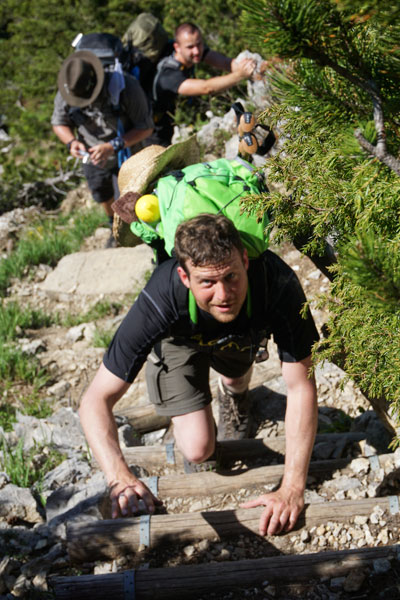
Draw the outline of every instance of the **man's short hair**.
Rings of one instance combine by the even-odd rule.
[[[197,32],[201,34],[200,28],[196,25],[190,22],[186,22],[181,24],[176,28],[175,33],[175,41],[178,41],[178,37],[182,34],[186,32],[192,34]]]
[[[244,248],[238,231],[230,219],[220,214],[202,214],[180,224],[177,228],[175,235],[175,253],[179,262],[180,266],[188,272],[187,267],[187,261],[191,261],[194,266],[200,266],[220,264],[230,257],[233,249],[236,248],[243,257]]]

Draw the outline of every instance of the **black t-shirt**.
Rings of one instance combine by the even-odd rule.
[[[124,381],[132,382],[141,368],[155,343],[161,339],[172,336],[178,344],[184,344],[210,354],[215,349],[222,351],[226,348],[238,348],[252,346],[255,353],[261,340],[272,335],[282,362],[297,362],[309,356],[312,346],[319,338],[310,311],[304,319],[300,314],[306,299],[298,279],[288,265],[270,251],[266,251],[260,258],[251,260],[248,273],[250,299],[245,302],[237,318],[229,324],[221,323],[199,309],[197,325],[191,321],[188,308],[188,290],[182,283],[177,272],[178,262],[172,258],[156,268],[152,276],[121,324],[104,356],[103,362],[107,369]],[[250,315],[248,309],[250,303]]]
[[[170,55],[161,60],[158,64],[156,73],[153,84],[153,107],[155,127],[155,133],[162,143],[170,143],[173,132],[173,117],[175,110],[179,86],[187,79],[195,78],[195,66],[187,67],[175,59],[174,55]],[[202,57],[203,61],[210,48],[205,47]],[[187,98],[189,102],[192,98]]]

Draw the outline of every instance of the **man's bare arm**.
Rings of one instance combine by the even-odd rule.
[[[252,59],[243,59],[240,63],[240,67],[233,72],[208,79],[197,79],[193,78],[187,79],[181,83],[178,89],[178,93],[184,95],[192,96],[218,93],[226,90],[240,82],[241,80],[250,78],[256,65]]]
[[[311,366],[311,357],[296,363],[282,363],[282,373],[287,386],[287,405],[285,423],[286,445],[284,474],[280,488],[275,492],[263,495],[242,505],[245,509],[262,505],[266,507],[260,518],[260,535],[274,535],[284,530],[288,531],[293,528],[300,513],[304,506],[304,494],[309,464],[316,433],[318,416],[316,390],[314,378],[309,376],[309,370]]]
[[[79,411],[80,420],[89,445],[96,459],[104,473],[109,486],[112,505],[112,518],[118,517],[120,512],[124,515],[137,512],[138,508],[138,498],[142,499],[150,512],[154,512],[155,504],[159,503],[158,499],[149,491],[147,487],[132,474],[124,458],[118,442],[118,433],[112,410],[115,404],[122,396],[130,385],[113,374],[102,364],[82,399]]]

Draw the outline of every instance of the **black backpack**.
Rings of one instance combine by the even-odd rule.
[[[76,51],[89,51],[96,55],[101,61],[106,71],[113,71],[116,57],[123,66],[126,59],[126,50],[125,50],[121,40],[115,35],[107,33],[91,33],[87,34],[78,34],[72,44]]]

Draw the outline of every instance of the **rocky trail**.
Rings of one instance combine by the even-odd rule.
[[[168,420],[157,418],[148,402],[143,372],[116,406],[120,440],[130,466],[158,493],[164,505],[155,515],[111,520],[105,480],[91,459],[75,413],[82,393],[100,363],[104,349],[93,346],[96,327],[114,331],[151,268],[151,252],[145,247],[103,250],[108,231],[99,229],[84,245],[81,252],[63,259],[54,270],[40,265],[32,278],[13,282],[8,297],[58,314],[87,312],[96,302],[107,298],[120,307],[113,314],[73,327],[54,326],[24,333],[20,340],[53,375],[45,394],[54,414],[45,420],[19,415],[13,432],[4,434],[10,443],[23,439],[26,450],[37,444],[59,449],[67,459],[47,474],[41,491],[45,508],[31,489],[15,487],[2,472],[0,483],[0,599],[25,598],[95,599],[158,598],[218,599],[267,598],[295,599],[399,598],[399,482],[400,454],[389,450],[390,437],[364,397],[334,364],[319,365],[316,372],[319,400],[319,428],[308,479],[305,510],[294,531],[262,539],[258,534],[259,509],[240,509],[240,503],[276,487],[283,472],[285,391],[274,346],[269,344],[270,359],[255,366],[252,383],[254,425],[251,439],[238,443],[224,442],[217,472],[185,474],[181,455],[174,447]],[[309,299],[319,329],[327,316],[316,308],[315,297],[330,285],[313,264],[290,246],[274,249],[297,271]],[[212,389],[216,386],[216,375],[212,374]]]
[[[319,424],[306,490],[306,507],[293,532],[263,538],[258,535],[259,509],[242,509],[239,504],[277,486],[282,475],[285,443],[284,424],[286,393],[274,344],[268,343],[269,360],[255,365],[251,384],[253,428],[250,440],[223,443],[216,472],[185,474],[182,457],[174,445],[169,420],[157,417],[148,399],[143,370],[115,408],[120,442],[131,468],[151,486],[164,503],[154,516],[110,520],[110,507],[104,477],[91,457],[76,414],[80,399],[101,361],[104,348],[96,346],[99,335],[113,333],[153,268],[148,247],[104,249],[110,230],[101,228],[82,244],[81,251],[63,258],[54,269],[42,264],[30,270],[22,279],[12,281],[5,298],[58,317],[58,323],[42,329],[18,331],[20,348],[38,359],[51,378],[39,394],[53,413],[45,419],[26,416],[20,398],[33,394],[28,385],[4,391],[2,402],[12,402],[19,411],[12,431],[0,432],[9,447],[16,448],[19,442],[39,466],[56,449],[65,459],[46,474],[40,489],[12,485],[8,474],[0,472],[0,600],[27,599],[116,600],[175,599],[206,600],[278,599],[343,600],[400,598],[399,507],[400,450],[390,451],[391,437],[366,399],[334,364],[325,363],[316,367]],[[207,113],[209,121],[196,135],[206,152],[204,159],[236,156],[238,145],[235,117],[232,110],[221,118]],[[311,262],[290,246],[271,247],[296,270],[308,298],[319,331],[328,316],[318,308],[317,295],[329,291],[329,282]],[[36,206],[0,215],[0,251],[6,257],[20,233],[41,211]],[[69,214],[72,209],[93,206],[84,184],[68,194],[60,209]],[[265,82],[252,82],[247,95],[261,111],[271,99]],[[108,301],[105,315],[84,319],[97,304]],[[68,316],[80,316],[80,325],[66,326]],[[263,167],[266,158],[254,156],[254,165]],[[215,392],[217,377],[211,372],[211,389]],[[190,126],[179,133],[192,133]]]

